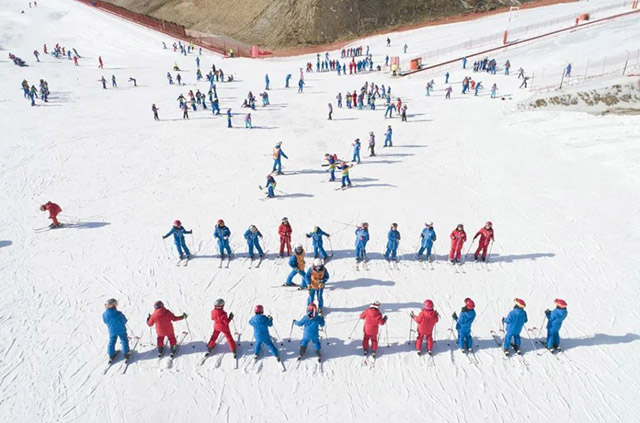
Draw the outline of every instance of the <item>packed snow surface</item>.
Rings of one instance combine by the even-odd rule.
[[[201,57],[204,74],[215,64],[236,81],[216,84],[222,110],[232,107],[234,129],[226,129],[226,117],[199,110],[184,121],[175,98],[197,88],[206,93],[209,83],[195,81],[196,54],[182,56],[172,50],[173,39],[69,0],[41,0],[35,9],[24,0],[5,0],[0,3],[0,125],[3,129],[0,145],[0,289],[0,416],[11,422],[304,421],[511,421],[633,422],[640,412],[639,260],[640,230],[640,122],[638,116],[601,116],[565,111],[517,111],[515,104],[532,94],[519,86],[516,69],[547,67],[560,75],[569,61],[638,49],[640,20],[631,17],[546,39],[497,54],[498,74],[476,73],[457,64],[433,74],[394,79],[387,71],[340,76],[333,72],[305,74],[305,93],[283,88],[286,73],[296,87],[300,68],[316,56],[266,60],[226,59],[205,51]],[[322,370],[309,351],[301,364],[295,363],[301,331],[295,328],[288,343],[291,321],[304,315],[307,293],[280,287],[290,270],[278,257],[277,224],[286,215],[293,226],[293,242],[305,244],[304,233],[314,224],[331,234],[330,280],[324,294],[327,324]],[[491,336],[517,297],[525,299],[534,336],[555,297],[567,300],[569,315],[561,331],[563,352],[553,357],[523,333],[524,356],[505,358]],[[503,30],[507,14],[487,19],[390,35],[393,46],[386,48],[383,36],[365,40],[377,65],[403,48],[457,29],[462,40]],[[122,359],[105,374],[107,333],[101,317],[104,300],[114,296],[129,320],[130,335],[141,337],[133,361],[124,375]],[[358,90],[366,81],[387,86],[408,105],[408,122],[385,118],[381,100],[376,111],[335,108],[336,93]],[[189,332],[175,360],[158,360],[145,319],[159,298],[175,313],[189,312],[188,322],[175,322],[176,333]],[[448,265],[449,233],[462,222],[470,239],[490,219],[497,234],[488,264]],[[210,311],[216,298],[224,298],[242,335],[238,370],[224,340],[204,364],[199,364],[212,329]],[[425,298],[433,299],[440,314],[433,361],[417,356],[408,341],[411,310],[418,313]],[[362,365],[360,325],[349,339],[360,312],[377,299],[388,318],[375,367]],[[265,350],[256,364],[249,349],[253,334],[247,322],[258,302],[273,316],[287,372]],[[478,364],[473,363],[450,342],[451,313],[460,309],[466,296],[474,299],[478,316],[473,328]],[[325,152],[350,160],[353,139],[363,141],[362,162],[350,170],[354,187],[341,191],[321,166]],[[177,267],[172,241],[161,239],[177,218],[194,234],[186,239],[195,256],[187,267]],[[271,168],[274,142],[283,141],[285,175],[277,177],[277,198],[265,200],[259,188]],[[250,270],[242,234],[251,223],[263,232],[268,259]],[[271,78],[270,105],[252,113],[254,129],[245,129],[240,105],[248,92],[262,93],[267,72]],[[438,235],[433,270],[415,261],[419,232],[432,220]],[[236,259],[221,269],[212,232],[221,217],[231,229]],[[365,221],[370,224],[369,270],[354,268],[354,226]],[[390,223],[399,223],[401,260],[396,270],[381,258]],[[24,78],[37,87],[39,79],[48,80],[51,101],[31,107],[19,87]],[[38,206],[49,200],[60,203],[66,228],[35,233],[49,222]],[[43,54],[43,44],[77,48],[80,64]],[[566,12],[566,5],[519,12],[544,20]],[[460,94],[460,82],[467,75],[484,84],[478,96]],[[169,85],[165,77],[177,61],[186,86]],[[376,135],[377,156],[369,158],[366,146],[370,130]],[[382,148],[386,125],[393,125],[393,148]],[[452,99],[444,100],[444,72],[451,72]],[[16,67],[7,57],[9,52],[23,58],[29,67]],[[436,91],[426,98],[424,85],[433,77]],[[158,105],[161,121],[152,120],[151,103]],[[502,63],[511,60],[511,76],[503,76]],[[334,103],[334,120],[327,120],[327,103]],[[488,96],[492,83],[498,84],[498,99]],[[111,75],[117,76],[119,88],[111,88]],[[32,54],[35,48],[42,54],[38,64]],[[98,55],[106,66],[98,70]],[[126,81],[136,77],[138,88]],[[98,81],[104,75],[108,90]]]

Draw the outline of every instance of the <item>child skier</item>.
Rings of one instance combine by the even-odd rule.
[[[314,301],[317,294],[319,312],[322,313],[323,307],[323,295],[324,287],[329,278],[329,273],[325,268],[323,260],[316,258],[313,263],[313,265],[307,272],[305,280],[301,288],[306,288],[308,283],[309,295],[307,305],[311,305]]]
[[[369,226],[367,222],[363,222],[362,225],[358,226],[355,231],[356,237],[355,249],[356,261],[358,263],[362,261],[366,261],[366,246],[370,238],[369,235],[368,228]]]
[[[158,356],[161,356],[164,348],[164,337],[168,338],[172,354],[175,354],[177,347],[177,342],[172,321],[179,321],[187,318],[188,317],[186,313],[184,313],[180,316],[175,316],[170,310],[166,309],[162,301],[156,301],[154,305],[154,310],[153,314],[148,314],[147,320],[147,324],[149,327],[156,326],[157,340]]]
[[[491,242],[494,241],[494,232],[492,228],[492,221],[487,221],[484,227],[479,230],[476,234],[473,239],[474,240],[479,237],[480,238],[477,250],[475,251],[474,258],[477,262],[480,252],[482,252],[482,262],[486,261],[487,254],[487,250]]]
[[[561,349],[559,345],[560,341],[559,332],[563,322],[567,316],[567,309],[566,311],[567,303],[561,299],[555,299],[553,304],[557,307],[553,311],[546,309],[545,314],[548,320],[547,327],[547,335],[546,346],[551,352],[555,352]]]
[[[321,343],[319,337],[319,328],[325,326],[325,321],[321,313],[319,314],[315,303],[308,304],[306,316],[299,320],[293,320],[293,324],[300,327],[304,327],[304,332],[300,343],[299,360],[303,357],[306,351],[309,340],[313,343],[319,362],[321,359]]]
[[[125,315],[117,309],[118,303],[116,299],[111,298],[105,302],[105,306],[106,310],[103,314],[103,321],[107,326],[109,334],[108,351],[109,359],[112,360],[118,355],[115,349],[116,340],[119,338],[126,359],[128,359],[130,355],[126,324],[127,323],[127,319]]]
[[[264,258],[264,253],[260,245],[259,241],[263,236],[255,225],[251,225],[244,234],[244,237],[247,242],[248,246],[249,254],[250,258],[253,260],[254,256],[253,251],[255,246],[260,258]]]
[[[267,194],[268,198],[273,198],[276,196],[275,195],[274,191],[277,184],[272,174],[268,174],[267,177],[266,184]]]
[[[337,168],[342,171],[342,188],[346,188],[348,186],[352,186],[352,184],[349,176],[349,172],[353,165],[349,165],[349,164],[345,162],[341,162],[343,163]]]
[[[459,317],[455,311],[451,317],[456,321],[456,329],[458,333],[458,344],[464,354],[471,350],[472,352],[473,342],[471,335],[471,326],[476,316],[474,300],[466,297],[464,306],[461,310],[460,316]]]
[[[383,316],[379,310],[380,305],[380,301],[376,301],[371,304],[369,308],[361,313],[360,318],[365,320],[363,328],[364,335],[363,340],[363,352],[364,356],[368,356],[369,345],[369,341],[371,341],[372,351],[373,356],[375,359],[378,346],[378,333],[379,327],[385,324],[387,320],[387,316]]]
[[[288,264],[292,269],[286,280],[285,286],[298,286],[293,281],[293,276],[300,275],[302,278],[302,285],[305,285],[305,281],[306,277],[305,272],[305,252],[301,244],[297,244],[294,249],[294,253],[289,259]]]
[[[318,226],[313,226],[310,231],[310,232],[306,234],[306,238],[312,238],[312,242],[314,250],[314,258],[318,258],[320,254],[325,261],[327,258],[327,254],[323,247],[323,235],[330,239],[330,235],[321,230]]]
[[[154,104],[152,104],[152,108],[151,109],[153,113],[153,116],[155,121],[159,121],[160,120],[158,114],[158,112],[159,108]]]
[[[329,181],[331,182],[335,181],[335,170],[337,166],[337,159],[335,155],[332,155],[327,153],[326,155],[325,153],[325,160],[328,162],[329,166],[327,171],[330,172],[330,177]]]
[[[214,304],[214,308],[211,312],[211,320],[214,321],[214,331],[207,345],[207,351],[206,355],[208,356],[214,348],[218,338],[221,333],[224,335],[235,359],[237,356],[237,348],[236,343],[231,334],[229,324],[234,317],[234,313],[227,314],[224,308],[226,302],[222,299],[217,299]]]
[[[186,258],[190,258],[191,254],[186,244],[184,235],[193,233],[191,230],[187,231],[181,224],[181,220],[175,220],[172,229],[165,235],[161,238],[165,239],[173,234],[174,239],[174,243],[181,259]]]
[[[423,338],[426,337],[427,341],[427,353],[431,356],[433,349],[433,330],[436,324],[439,320],[439,316],[438,312],[434,310],[434,304],[432,300],[428,299],[423,302],[423,309],[417,316],[412,311],[410,314],[411,318],[417,323],[417,339],[415,344],[418,355],[421,355],[421,347],[423,342]]]
[[[388,240],[385,254],[384,255],[385,259],[389,261],[390,259],[397,262],[397,251],[401,237],[400,233],[397,229],[398,226],[397,223],[392,223],[390,231],[388,233]]]
[[[221,219],[217,221],[216,227],[214,231],[214,237],[217,241],[221,257],[221,259],[225,259],[225,250],[230,257],[232,253],[229,243],[229,238],[231,234],[230,229],[226,227],[224,221]]]
[[[461,252],[463,247],[464,242],[466,242],[467,238],[464,228],[463,224],[458,224],[455,230],[454,229],[450,235],[451,243],[451,247],[449,255],[449,260],[452,264],[456,263],[460,263],[461,256]]]
[[[278,175],[282,175],[282,165],[281,160],[283,156],[286,160],[288,157],[281,148],[281,146],[282,142],[280,141],[278,142],[277,142],[273,150],[273,157],[274,161],[273,165],[272,172],[277,172]]]
[[[352,145],[353,147],[353,155],[352,162],[357,162],[359,165],[360,161],[360,155],[361,143],[359,139],[357,137]]]
[[[253,327],[254,331],[255,346],[254,347],[254,359],[257,360],[259,356],[259,353],[263,343],[276,358],[279,363],[280,359],[278,351],[271,339],[268,328],[273,326],[273,320],[271,316],[264,316],[264,309],[262,305],[256,305],[254,310],[255,314],[253,318],[248,323]]]
[[[504,355],[508,355],[510,346],[515,350],[517,354],[523,354],[520,348],[521,342],[520,334],[524,325],[528,321],[527,314],[525,310],[526,304],[524,300],[517,298],[514,301],[515,304],[513,310],[510,311],[506,318],[503,317],[502,321],[503,325],[506,324],[506,331],[503,348]]]
[[[375,136],[373,132],[370,132],[369,134],[370,136],[368,145],[370,152],[370,157],[374,157],[375,155]]]
[[[418,260],[422,262],[423,258],[422,255],[426,248],[427,254],[427,260],[431,262],[431,253],[433,245],[437,238],[435,231],[433,227],[433,222],[425,223],[425,229],[423,229],[420,236],[421,240],[421,244],[420,248],[418,252]]]
[[[285,246],[287,251],[287,256],[291,256],[291,242],[292,228],[287,218],[285,216],[281,221],[281,223],[278,229],[278,233],[280,237],[280,257],[284,257]]]
[[[384,147],[392,147],[392,130],[391,125],[388,125],[387,132],[386,130],[385,136],[385,140]]]
[[[57,216],[62,210],[58,204],[48,201],[48,202],[40,206],[40,211],[49,211],[49,217],[47,217],[53,221],[49,226],[49,228],[57,228],[63,225],[57,220]]]

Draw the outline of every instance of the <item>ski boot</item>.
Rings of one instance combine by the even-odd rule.
[[[377,351],[372,351],[372,356],[375,360],[376,356]]]
[[[161,356],[162,358],[163,352],[164,347],[158,347],[158,355],[159,359]]]
[[[503,349],[503,352],[505,356],[509,356],[509,350],[505,349]]]
[[[417,355],[420,356],[422,355],[421,351],[417,351]]]
[[[233,350],[235,351],[232,351],[233,357],[235,359],[237,359],[237,350]]]
[[[318,350],[316,352],[318,362],[321,362],[322,358],[321,356],[321,352],[322,351]]]
[[[117,350],[115,353],[109,356],[109,361],[112,362],[117,356],[119,352]]]
[[[175,356],[177,349],[177,345],[173,345],[175,346],[171,346],[171,357]]]
[[[277,361],[280,362],[281,362],[281,360],[280,356],[276,356]]]
[[[299,361],[300,361],[306,352],[306,347],[301,346],[299,351],[299,355],[297,359]]]
[[[363,350],[363,354],[366,358],[368,355],[368,350],[366,349]]]
[[[430,356],[432,356],[432,350],[427,350],[427,354]]]
[[[130,358],[132,354],[132,352],[130,351],[124,354],[124,356],[126,361],[128,361]]]
[[[259,357],[258,353],[257,355],[256,353],[253,358],[254,358],[254,361],[257,361]]]

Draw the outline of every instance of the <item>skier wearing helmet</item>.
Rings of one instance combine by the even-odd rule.
[[[180,316],[175,316],[170,310],[166,309],[162,301],[156,301],[154,305],[154,310],[153,314],[148,314],[147,321],[146,320],[148,327],[156,326],[157,339],[158,357],[162,355],[164,347],[164,338],[167,337],[171,348],[171,353],[175,354],[177,347],[177,341],[175,335],[173,324],[172,321],[179,321],[187,318],[187,314],[184,313]]]
[[[229,325],[234,316],[233,312],[229,314],[224,310],[225,302],[223,299],[217,299],[214,304],[214,308],[211,312],[211,319],[214,323],[214,331],[207,345],[208,352],[205,354],[208,356],[214,348],[219,335],[222,333],[225,337],[235,359],[237,356],[237,348],[236,343],[231,334]]]
[[[62,226],[57,219],[57,215],[62,211],[61,207],[57,204],[50,201],[40,206],[40,211],[49,211],[49,217],[52,221],[48,228],[57,228]]]
[[[182,225],[180,220],[175,220],[172,229],[165,235],[161,237],[165,239],[173,234],[174,239],[174,243],[181,259],[186,258],[190,258],[191,254],[186,244],[184,235],[193,233],[191,230],[187,231]]]
[[[267,197],[269,198],[273,198],[276,196],[275,195],[274,191],[277,184],[272,174],[268,174],[267,177],[265,187],[267,190]]]
[[[255,225],[251,225],[244,234],[244,237],[247,242],[248,246],[249,254],[250,257],[253,261],[254,255],[253,251],[255,247],[261,259],[264,257],[264,252],[260,245],[259,240],[263,237],[261,233]]]
[[[232,253],[230,247],[229,242],[229,238],[231,234],[230,229],[226,227],[224,221],[221,219],[217,221],[216,227],[214,231],[214,237],[217,241],[221,257],[221,259],[225,259],[225,251],[227,252],[230,258]]]
[[[286,280],[285,286],[299,286],[293,282],[293,278],[297,275],[300,275],[302,278],[302,285],[306,287],[305,282],[306,277],[305,272],[305,252],[301,244],[297,244],[294,249],[294,253],[289,259],[288,264],[292,269]]]
[[[363,328],[364,333],[363,342],[363,355],[368,356],[369,341],[371,341],[373,358],[375,358],[378,346],[378,333],[379,327],[385,324],[387,320],[387,316],[383,316],[379,310],[380,305],[380,301],[376,301],[371,304],[369,308],[361,313],[360,318],[365,320]]]
[[[118,338],[119,338],[125,356],[128,360],[130,353],[126,327],[127,319],[125,315],[117,309],[118,303],[116,299],[112,298],[105,302],[105,311],[103,314],[103,321],[107,326],[109,334],[108,351],[109,359],[112,360],[117,356],[117,352],[115,349],[115,345]]]
[[[423,309],[417,316],[412,311],[410,314],[411,318],[417,323],[417,339],[415,344],[418,355],[421,355],[421,349],[424,337],[427,339],[427,353],[431,356],[433,349],[433,330],[436,324],[439,320],[439,316],[438,312],[434,310],[434,304],[432,300],[428,299],[423,302]]]
[[[285,216],[281,221],[281,223],[278,229],[278,233],[280,237],[280,257],[284,257],[284,250],[286,246],[287,252],[287,256],[291,256],[291,240],[292,228],[287,218]]]
[[[524,300],[517,298],[514,301],[514,306],[507,316],[508,317],[502,319],[503,324],[506,324],[506,333],[503,348],[504,355],[508,355],[510,346],[513,347],[517,354],[521,355],[522,353],[520,348],[521,342],[520,334],[524,325],[528,321],[527,314],[525,310],[526,304]]]
[[[433,222],[425,222],[425,227],[422,231],[420,236],[421,240],[420,248],[418,252],[418,260],[421,261],[423,260],[423,254],[426,249],[427,255],[427,260],[431,262],[431,255],[433,244],[437,238],[434,228]]]
[[[458,344],[464,354],[472,350],[473,342],[471,335],[471,327],[476,316],[474,300],[466,297],[464,306],[461,310],[460,316],[459,317],[455,311],[451,317],[456,321],[456,329],[458,333]]]
[[[318,309],[314,303],[308,304],[306,316],[299,320],[293,320],[293,324],[300,327],[304,327],[304,331],[302,339],[300,343],[300,348],[298,360],[300,360],[305,354],[309,340],[313,343],[319,362],[321,359],[321,343],[319,337],[319,328],[325,326],[325,321],[322,315],[318,313]]]
[[[386,250],[384,256],[386,260],[390,260],[397,261],[397,252],[399,244],[401,237],[400,233],[397,229],[398,226],[397,223],[392,223],[390,229],[388,233],[388,240]]]
[[[548,320],[547,327],[547,347],[552,353],[560,350],[559,344],[560,342],[559,332],[563,322],[567,316],[567,309],[566,311],[567,303],[561,299],[555,299],[553,304],[557,307],[553,311],[546,309],[545,314]]]
[[[278,176],[283,174],[282,169],[282,165],[281,161],[282,157],[288,159],[288,157],[281,148],[282,142],[280,141],[275,144],[275,146],[273,149],[273,157],[274,161],[273,165],[272,172],[277,172]]]
[[[482,252],[482,261],[486,261],[487,254],[487,250],[491,242],[494,241],[494,231],[492,227],[492,222],[488,221],[483,228],[480,229],[476,234],[473,239],[474,240],[480,236],[478,247],[474,255],[474,260],[478,260],[480,252]]]
[[[456,263],[460,263],[461,253],[464,243],[467,239],[467,237],[463,224],[458,224],[456,228],[452,232],[450,235],[451,243],[451,247],[449,255],[449,260],[452,264]]]
[[[355,248],[356,262],[359,263],[364,260],[366,260],[366,246],[370,238],[368,228],[369,226],[367,222],[363,222],[360,226],[357,227],[355,232],[356,238]]]
[[[306,277],[300,289],[305,289],[308,285],[309,295],[307,302],[307,306],[313,303],[317,294],[319,312],[322,313],[323,307],[323,295],[324,287],[329,278],[329,273],[325,267],[323,260],[316,258],[313,263],[313,265],[307,272]]]
[[[255,314],[248,323],[254,328],[254,337],[255,341],[254,350],[254,359],[257,360],[259,356],[259,353],[263,343],[276,358],[278,362],[280,360],[279,353],[270,336],[268,327],[273,326],[273,320],[271,316],[264,316],[264,307],[261,305],[257,305],[254,309]]]
[[[320,228],[317,226],[313,226],[310,230],[310,232],[306,234],[306,238],[312,238],[312,243],[314,250],[314,258],[318,258],[320,254],[325,261],[327,258],[327,254],[323,247],[323,235],[330,239],[330,235],[326,233]]]

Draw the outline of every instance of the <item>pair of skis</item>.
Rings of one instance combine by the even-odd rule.
[[[219,263],[219,268],[222,268],[226,260],[226,263],[225,268],[229,268],[230,262],[232,259],[231,255],[230,254],[227,256],[226,257],[221,255]]]
[[[503,335],[498,334],[498,332],[491,330],[490,332],[494,341],[504,354],[504,360],[508,360],[511,356],[508,351],[505,352],[503,348],[504,346],[504,338],[506,335],[504,330],[500,328],[499,332]],[[521,359],[521,361],[525,367],[528,367],[528,362],[524,356],[522,351],[519,347],[516,351],[516,355],[518,355]],[[516,349],[516,346],[512,344],[512,348]]]
[[[358,271],[360,270],[360,265],[362,265],[362,267],[365,271],[369,271],[368,260],[358,261],[357,259],[355,265],[355,270]]]
[[[130,350],[129,355],[125,357],[124,365],[121,372],[122,374],[126,374],[129,364],[133,361],[133,357],[139,342],[140,337],[135,337],[135,342]],[[106,375],[113,365],[118,361],[121,351],[117,350],[114,355],[114,356],[109,359],[107,364],[103,372],[103,375]]]

